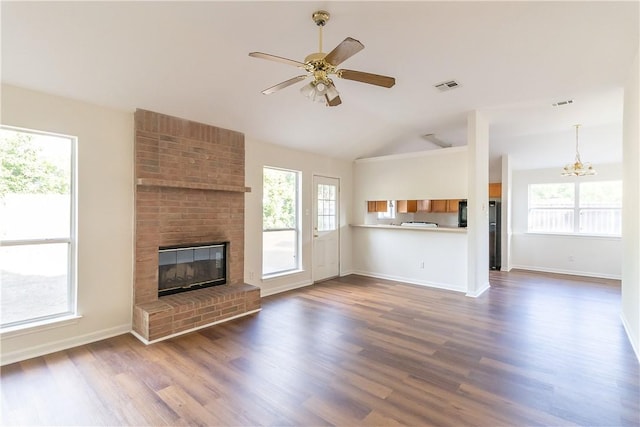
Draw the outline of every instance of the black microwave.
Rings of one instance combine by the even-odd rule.
[[[462,200],[459,202],[458,213],[458,226],[461,227],[467,227],[467,200]]]

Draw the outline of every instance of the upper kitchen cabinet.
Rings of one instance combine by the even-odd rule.
[[[418,200],[417,203],[417,212],[430,212],[431,210],[431,201],[429,200]]]
[[[457,213],[459,208],[459,204],[460,200],[458,199],[454,200],[447,200],[447,212],[453,213]]]
[[[458,213],[458,206],[460,201],[459,199],[443,200],[430,200],[430,212],[439,213]]]
[[[367,201],[367,211],[370,212],[386,212],[387,210],[387,201],[385,200],[381,200],[377,201]]]
[[[489,198],[501,198],[501,183],[489,183]]]
[[[447,207],[448,201],[446,200],[431,200],[430,202],[431,208],[430,212],[447,212]]]
[[[400,213],[413,213],[418,211],[418,201],[416,200],[397,200],[397,212]]]

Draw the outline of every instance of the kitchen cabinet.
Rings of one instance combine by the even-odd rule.
[[[458,199],[451,199],[449,200],[443,199],[439,200],[430,200],[430,212],[437,213],[458,213],[458,207],[460,200]]]
[[[430,200],[431,208],[430,212],[434,212],[438,213],[443,212],[447,212],[447,200]]]
[[[387,210],[387,203],[386,199],[381,201],[367,201],[367,211],[370,212],[386,212]]]
[[[431,201],[429,200],[418,200],[417,203],[417,212],[430,212],[431,210]]]
[[[400,213],[410,213],[417,212],[417,205],[418,201],[416,200],[398,200],[396,201],[397,205],[397,212]]]
[[[459,208],[459,204],[460,200],[458,199],[454,200],[447,200],[447,212],[452,213],[457,213]]]
[[[501,183],[489,183],[489,198],[501,198]]]

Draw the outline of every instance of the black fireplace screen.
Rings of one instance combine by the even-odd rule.
[[[211,244],[195,245],[159,248],[159,269],[158,292],[159,296],[171,294],[205,287],[226,284],[226,243],[211,243]]]

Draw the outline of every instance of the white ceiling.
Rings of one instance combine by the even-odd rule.
[[[582,159],[613,163],[621,160],[622,87],[638,48],[639,1],[611,2],[345,2],[339,1],[259,2],[149,2],[2,2],[2,82],[128,111],[144,108],[244,132],[250,138],[347,159],[394,153],[438,148],[419,136],[431,132],[440,139],[460,146],[466,143],[466,113],[479,109],[490,121],[491,157],[510,152],[516,167],[560,166],[574,159],[574,123],[583,123],[580,136]],[[336,78],[343,104],[333,108],[308,101],[298,91],[303,82],[266,97],[261,90],[302,73],[292,66],[248,57],[249,52],[260,51],[300,61],[318,48],[318,29],[310,18],[313,11],[324,8],[332,14],[324,30],[324,51],[329,51],[348,35],[363,42],[365,49],[343,63],[341,67],[396,77],[396,85],[389,89]],[[462,86],[447,92],[439,92],[433,85],[455,78]],[[552,103],[573,98],[571,106],[551,107]]]

